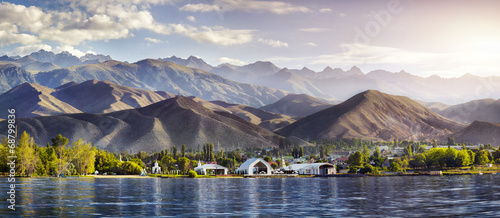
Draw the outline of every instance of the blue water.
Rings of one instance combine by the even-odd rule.
[[[497,181],[500,175],[468,175],[466,176],[451,176],[431,177],[427,176],[399,177],[329,178],[283,178],[239,179],[176,179],[134,178],[19,178],[16,197],[17,203],[15,211],[7,210],[8,202],[4,203],[0,211],[2,216],[28,216],[32,217],[47,216],[214,216],[289,216],[293,217],[312,216],[398,216],[402,217],[443,216],[500,216],[500,185]],[[7,178],[0,179],[4,200],[8,189]]]

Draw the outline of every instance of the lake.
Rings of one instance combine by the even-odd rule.
[[[349,178],[332,177],[328,178],[271,178],[249,179],[238,178],[218,179],[169,179],[145,178],[18,178],[16,193],[16,211],[7,210],[8,202],[3,203],[2,217],[7,215],[18,216],[22,215],[34,217],[45,216],[198,216],[290,216],[294,217],[311,216],[415,216],[419,217],[426,216],[500,216],[500,192],[499,175],[468,175],[464,176],[439,176],[371,177]],[[0,178],[4,199],[8,190],[7,178]]]

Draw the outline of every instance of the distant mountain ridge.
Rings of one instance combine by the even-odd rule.
[[[433,76],[425,78],[413,75],[403,70],[399,72],[391,72],[383,70],[374,70],[365,74],[358,68],[354,66],[348,70],[343,70],[339,68],[326,67],[323,71],[316,72],[304,67],[300,70],[296,69],[281,68],[268,61],[260,61],[242,66],[237,66],[229,64],[221,64],[215,67],[209,64],[199,57],[191,56],[186,59],[173,56],[164,59],[179,65],[202,69],[206,71],[240,83],[248,83],[291,92],[336,100],[345,100],[356,94],[365,90],[376,90],[395,95],[401,95],[424,102],[441,102],[448,105],[452,105],[473,100],[487,98],[498,98],[500,94],[500,76],[481,77],[467,74],[457,78],[442,78],[438,76]],[[31,71],[48,71],[52,72],[62,70],[58,69],[76,59],[65,53],[57,54],[61,57],[67,57],[66,61],[60,66],[50,62],[41,62],[31,56],[21,58],[4,56],[0,58],[0,63],[11,63],[18,67]],[[125,78],[110,78],[109,75],[100,77],[88,76],[82,76],[82,74],[72,74],[63,79],[65,83],[76,79],[80,82],[91,79],[108,80],[118,84],[141,88],[154,90],[142,81],[129,81]],[[42,60],[52,60],[56,55],[46,51],[40,51],[31,55]],[[102,56],[98,58],[89,54],[85,57],[101,62],[107,59]],[[234,103],[251,104],[247,102],[232,101],[227,98],[222,100],[229,101]],[[37,81],[41,84],[52,87],[51,84]],[[202,97],[208,100],[214,100],[218,98]],[[185,95],[197,95],[188,91]],[[67,68],[76,69],[75,65]],[[89,63],[83,56],[81,60],[85,59],[85,63]],[[173,88],[166,91],[175,92]],[[120,62],[125,66],[129,63]],[[478,92],[476,90],[488,90]],[[63,77],[60,72],[58,76]],[[5,87],[4,91],[9,90]],[[259,106],[255,104],[251,106]]]
[[[457,105],[451,106],[443,110],[438,112],[440,114],[451,119],[464,123],[468,124],[473,122],[477,120],[481,120],[491,122],[500,123],[500,100],[488,99],[480,99]]]
[[[5,56],[0,57],[0,64],[2,62],[12,64],[17,66],[25,70],[35,72],[45,71],[49,71],[61,68],[77,65],[81,65],[97,63],[101,63],[112,59],[109,55],[93,54],[88,53],[80,58],[66,51],[56,54],[50,51],[46,51],[42,49],[42,50],[30,54],[23,57],[15,58],[4,55]]]
[[[481,77],[467,74],[457,78],[442,78],[438,76],[424,77],[413,75],[403,70],[399,72],[391,72],[383,70],[375,70],[365,74],[358,67],[354,66],[348,70],[344,70],[327,66],[323,71],[316,72],[304,67],[300,70],[295,69],[280,68],[270,62],[258,61],[244,66],[236,66],[228,64],[222,64],[216,67],[211,66],[204,69],[211,68],[210,72],[235,81],[267,86],[273,88],[281,89],[301,94],[307,94],[319,97],[338,100],[345,100],[356,94],[365,90],[377,90],[395,95],[402,95],[416,100],[428,102],[440,102],[451,105],[482,98],[495,98],[500,95],[500,76]],[[475,89],[486,89],[489,91],[477,93]],[[281,70],[289,71],[286,77],[282,72],[276,74]],[[474,97],[469,93],[476,93]]]
[[[284,114],[294,117],[304,117],[315,113],[330,107],[334,105],[319,100],[311,96],[303,94],[289,94],[278,101],[272,104],[260,108],[264,110],[275,113]]]
[[[42,85],[54,88],[72,81],[81,82],[94,79],[99,80],[106,80],[116,84],[155,91],[164,91],[172,93],[179,93],[186,96],[196,96],[208,100],[221,100],[233,103],[243,104],[255,107],[260,107],[284,97],[288,92],[274,89],[262,86],[240,83],[232,81],[208,72],[175,64],[170,62],[150,59],[146,59],[135,63],[127,63],[116,61],[109,61],[102,63],[70,67],[36,74],[36,81]]]

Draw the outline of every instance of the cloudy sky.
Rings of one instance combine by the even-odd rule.
[[[114,59],[133,62],[146,58],[161,58],[173,55],[184,58],[193,55],[200,57],[212,65],[217,65],[224,62],[240,65],[268,59],[280,67],[299,68],[305,66],[318,71],[328,66],[346,69],[356,65],[366,72],[377,69],[396,71],[404,70],[415,75],[428,76],[435,74],[444,77],[455,77],[468,73],[483,76],[500,74],[500,1],[395,1],[391,0],[371,1],[328,1],[324,0],[298,1],[220,0],[196,1],[163,0],[23,0],[17,1],[4,1],[0,3],[0,54],[23,55],[42,49],[58,52],[66,50],[78,56],[88,52],[111,55]]]

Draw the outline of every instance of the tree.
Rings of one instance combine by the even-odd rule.
[[[304,149],[301,145],[299,155],[300,157],[304,157]]]
[[[380,159],[381,155],[380,151],[379,146],[377,146],[373,155],[374,157],[378,159],[379,157]]]
[[[190,164],[190,160],[187,158],[183,157],[179,157],[178,161],[177,159],[177,164],[179,168],[183,173],[187,173],[187,172],[190,168],[191,167]]]
[[[357,151],[356,152],[350,155],[348,159],[348,163],[352,166],[363,166],[364,160],[363,154],[361,152]]]
[[[272,162],[271,167],[274,169],[278,168],[278,164],[277,163],[273,163]]]
[[[81,146],[81,151],[80,155],[76,158],[76,163],[79,167],[78,171],[79,171],[80,175],[83,174],[93,173],[95,170],[96,150],[90,143],[86,143]]]
[[[447,148],[446,151],[444,158],[445,158],[445,165],[448,167],[457,167],[461,166],[457,163],[456,158],[457,160],[458,151],[456,149],[452,148]]]
[[[401,169],[400,165],[396,162],[392,162],[390,165],[390,171],[393,172],[399,172]]]
[[[142,160],[138,158],[132,158],[134,159],[130,159],[130,161],[135,163],[140,167],[142,168],[140,169],[145,168],[145,166]]]
[[[426,154],[427,165],[429,168],[433,166],[435,166],[444,167],[445,163],[445,159],[446,149],[442,148],[431,148]]]
[[[131,175],[135,174],[136,175],[141,173],[142,168],[134,162],[130,161],[123,161],[125,162],[118,163],[117,166],[118,170],[118,174],[127,175]]]
[[[94,165],[96,170],[100,172],[109,172],[118,165],[119,161],[119,159],[112,153],[111,153],[106,150],[97,150],[96,152]]]
[[[182,157],[185,157],[186,146],[184,143],[182,146],[182,152],[181,150],[182,154]]]
[[[165,170],[174,170],[174,166],[176,162],[173,158],[167,155],[163,157],[161,161],[162,165],[162,168]]]
[[[433,148],[437,148],[438,147],[437,142],[437,141],[435,138],[433,141]]]
[[[420,154],[416,155],[415,159],[410,160],[409,165],[414,168],[422,168],[426,167],[426,156],[423,154]]]
[[[489,157],[490,155],[489,156],[489,151],[485,150],[480,150],[479,152],[478,150],[476,157],[476,161],[475,163],[479,165],[485,165],[486,163],[490,163]]]
[[[8,139],[7,137],[1,142],[0,147],[0,172],[7,172],[11,169],[10,168],[7,164],[9,154],[8,149],[9,151],[8,144]]]
[[[272,160],[273,159],[269,156],[267,156],[263,159],[267,162],[271,162]]]
[[[173,146],[172,149],[172,155],[175,160],[177,156],[177,150],[176,146]]]
[[[466,149],[462,149],[457,153],[457,157],[456,162],[458,166],[460,166],[465,167],[470,165],[471,164],[472,164],[470,156],[467,150]]]
[[[412,145],[410,144],[409,143],[408,148],[407,146],[404,150],[405,155],[409,156],[407,157],[412,157],[413,155]]]
[[[64,137],[60,134],[59,133],[56,137],[51,140],[52,141],[52,145],[56,153],[57,157],[59,161],[57,169],[57,177],[60,174],[63,167],[63,152],[65,151],[65,147],[68,143],[69,142],[68,138]]]
[[[455,145],[455,139],[450,137],[448,137],[447,140],[448,140],[447,145],[451,145],[449,146],[454,145]]]
[[[37,146],[34,142],[33,138],[31,137],[24,131],[22,134],[18,143],[17,151],[18,167],[18,171],[19,175],[24,176],[22,175],[31,176],[34,171],[36,168],[39,161],[39,157],[36,154],[35,146],[36,148]]]
[[[79,156],[80,156],[83,151],[82,147],[88,146],[87,143],[83,142],[82,139],[80,139],[72,143],[72,147],[69,149],[64,148],[66,147],[62,147],[63,151],[61,154],[62,155],[59,159],[59,164],[57,170],[56,176],[58,177],[62,174],[67,174],[68,172],[71,173],[70,169],[74,167],[74,166],[71,162]]]

